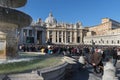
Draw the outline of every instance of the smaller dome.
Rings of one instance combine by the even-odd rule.
[[[54,24],[58,23],[57,22],[57,20],[53,17],[52,13],[49,13],[49,16],[46,18],[45,23]]]

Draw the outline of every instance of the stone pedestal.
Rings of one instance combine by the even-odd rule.
[[[0,58],[3,59],[7,58],[8,57],[16,57],[17,55],[17,40],[16,31],[17,25],[9,23],[4,23],[4,24],[0,22],[0,31],[2,31],[0,35],[0,45],[1,49]]]
[[[0,57],[1,59],[5,59],[6,57],[6,34],[2,32],[0,32]]]

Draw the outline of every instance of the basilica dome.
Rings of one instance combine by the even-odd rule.
[[[49,16],[46,18],[45,23],[54,24],[58,23],[57,22],[57,20],[53,17],[52,13],[49,13]]]

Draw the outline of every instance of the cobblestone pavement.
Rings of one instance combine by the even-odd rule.
[[[89,65],[85,68],[80,68],[80,70],[78,64],[75,68],[75,71],[73,72],[71,80],[102,80],[102,76],[98,75],[100,74],[95,74],[93,71],[93,70],[92,66]],[[116,66],[117,73],[116,77],[117,76],[119,80],[120,80],[120,62],[118,62]]]
[[[119,61],[116,66],[117,72],[117,76],[119,80],[120,80],[120,61]]]
[[[91,66],[87,66],[86,68],[81,68],[79,69],[77,65],[75,72],[74,70],[72,77],[73,76],[71,80],[101,80],[101,76],[97,75],[98,74],[93,73],[93,70]]]

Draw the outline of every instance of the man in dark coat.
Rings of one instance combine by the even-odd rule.
[[[91,56],[91,63],[93,66],[95,72],[98,73],[96,69],[98,65],[99,66],[103,66],[102,59],[102,54],[98,52],[94,52]],[[99,70],[102,71],[102,70],[103,69]]]

